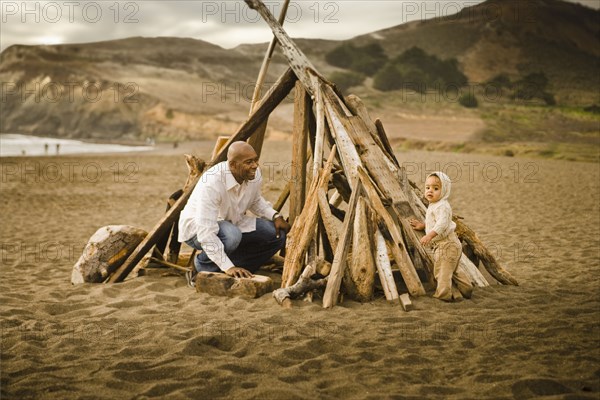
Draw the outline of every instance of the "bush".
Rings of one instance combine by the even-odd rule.
[[[510,89],[512,88],[512,84],[508,75],[504,74],[499,74],[493,78],[488,81],[487,84],[492,85],[499,88],[505,88]]]
[[[417,47],[413,47],[386,64],[374,77],[374,88],[385,91],[394,90],[401,88],[411,89],[423,93],[430,89],[444,90],[451,85],[459,88],[467,84],[468,78],[458,69],[458,61],[454,59],[442,60],[435,56],[429,54]]]
[[[536,73],[530,73],[520,80],[515,85],[516,87],[512,98],[518,100],[529,100],[538,99],[544,101],[546,104],[552,106],[557,104],[553,94],[546,91],[549,81],[545,74],[541,72]]]
[[[474,94],[469,93],[462,95],[459,99],[459,103],[463,106],[467,108],[476,108],[478,107],[478,103],[477,99]]]
[[[335,72],[330,76],[330,80],[336,84],[343,92],[354,86],[361,85],[365,78],[365,75],[355,72]]]
[[[344,44],[327,53],[325,57],[326,61],[331,65],[352,70],[370,76],[374,75],[386,63],[388,59],[381,45],[377,43],[373,43],[360,47],[356,47],[351,44]]]
[[[402,74],[395,65],[388,63],[375,75],[373,85],[377,89],[383,91],[390,91],[400,89],[402,86]]]

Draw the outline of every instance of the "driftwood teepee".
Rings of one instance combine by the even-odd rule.
[[[405,170],[395,157],[381,122],[371,120],[361,100],[353,95],[344,98],[332,83],[322,77],[260,0],[246,0],[249,6],[257,11],[272,29],[274,36],[261,70],[262,77],[276,42],[291,66],[259,101],[253,102],[250,116],[212,158],[210,165],[225,160],[228,146],[235,141],[250,139],[259,154],[269,115],[295,86],[295,93],[292,160],[292,178],[274,206],[278,211],[289,198],[289,218],[292,228],[288,236],[282,279],[283,290],[275,291],[275,297],[280,302],[311,289],[324,287],[323,307],[333,307],[337,302],[341,291],[360,300],[372,298],[375,279],[379,280],[388,300],[406,303],[407,295],[400,296],[392,268],[394,264],[409,295],[425,295],[423,281],[434,282],[432,257],[419,241],[421,233],[414,231],[408,222],[410,218],[424,219],[426,201],[417,187],[408,180]],[[110,277],[109,282],[120,282],[156,244],[160,258],[165,250],[167,238],[176,232],[178,216],[198,181],[204,165],[188,160],[190,175],[183,191],[176,196],[166,214],[117,271]],[[498,264],[492,255],[460,218],[455,218],[458,234],[464,248],[459,267],[468,275],[475,286],[484,287],[490,285],[476,265],[480,260],[491,276],[503,284],[517,284],[516,280]],[[167,264],[176,262],[179,251],[178,247],[170,249]],[[318,280],[310,279],[316,272],[325,278]]]

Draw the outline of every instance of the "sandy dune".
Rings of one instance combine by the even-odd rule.
[[[409,313],[386,303],[382,295],[368,305],[347,301],[332,310],[322,310],[319,300],[313,304],[298,302],[293,310],[282,310],[269,295],[252,301],[211,297],[194,293],[180,276],[144,276],[119,284],[70,286],[70,272],[88,238],[103,224],[129,224],[149,230],[164,212],[164,199],[185,182],[186,168],[180,154],[152,154],[2,159],[0,301],[2,322],[1,355],[1,399],[75,399],[158,398],[181,399],[235,398],[274,399],[334,398],[355,399],[525,399],[541,397],[555,399],[598,399],[600,395],[600,273],[600,170],[597,164],[488,157],[479,155],[412,152],[397,154],[419,184],[436,163],[455,180],[451,203],[521,283],[519,287],[494,286],[476,291],[472,300],[449,305],[428,297],[413,299],[417,309]],[[274,201],[289,171],[290,142],[269,143],[262,161],[264,168],[273,168],[263,194]],[[206,157],[211,145],[195,145],[194,152]]]

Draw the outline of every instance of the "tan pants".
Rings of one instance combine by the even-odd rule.
[[[441,300],[450,301],[454,299],[459,299],[463,297],[470,298],[472,293],[473,287],[468,277],[465,273],[458,269],[460,259],[462,252],[462,246],[456,234],[453,231],[450,235],[434,244],[434,274],[437,281],[437,288],[434,297]],[[453,279],[456,287],[452,285]]]

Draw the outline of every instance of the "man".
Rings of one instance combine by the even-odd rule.
[[[245,142],[233,142],[228,150],[227,160],[212,167],[203,174],[180,215],[179,224],[179,241],[202,251],[195,260],[196,271],[223,272],[232,277],[248,278],[276,253],[285,246],[286,235],[291,226],[271,206],[261,195],[262,179],[255,150]],[[246,215],[246,211],[250,211],[258,217]]]

